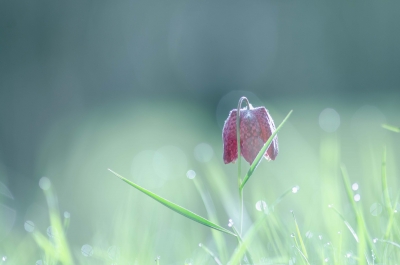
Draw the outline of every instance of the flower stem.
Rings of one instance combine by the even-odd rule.
[[[243,189],[241,189],[242,182],[241,177],[241,157],[240,136],[240,113],[241,107],[243,100],[245,100],[247,105],[248,110],[250,106],[248,99],[245,97],[241,97],[239,100],[237,109],[236,118],[236,124],[237,144],[237,149],[238,153],[237,157],[238,161],[238,186],[240,198],[240,234],[242,233],[243,221]]]

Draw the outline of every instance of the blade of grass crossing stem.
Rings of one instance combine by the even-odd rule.
[[[400,127],[396,127],[391,125],[386,124],[382,124],[382,126],[383,128],[393,132],[400,133]]]
[[[237,239],[239,244],[238,251],[241,254],[237,257],[240,259],[236,262],[233,262],[233,264],[237,264],[237,262],[240,262],[244,255],[246,255],[250,264],[254,264],[254,261],[253,263],[252,258],[247,248],[249,243],[251,243],[248,241],[244,242],[241,236],[235,227],[236,226],[232,226],[232,228],[237,236]]]
[[[110,169],[107,169],[119,178],[128,184],[147,195],[165,206],[189,219],[190,219],[203,225],[222,232],[229,234],[233,236],[237,236],[235,234],[228,230],[196,214],[189,210],[169,201],[154,193],[132,182],[115,172]]]
[[[251,165],[246,175],[241,184],[240,189],[243,189],[244,186],[255,170],[257,166],[272,142],[272,141],[277,134],[278,132],[286,122],[290,116],[292,112],[292,109],[287,115],[282,122],[276,129],[273,134],[272,134],[259,152],[255,159]]]
[[[307,251],[305,247],[304,242],[302,238],[300,230],[294,213],[292,210],[292,214],[294,219],[296,230],[300,243],[300,245],[302,252],[305,256],[307,260],[308,263],[308,256]]]
[[[222,265],[221,261],[219,260],[217,256],[215,256],[213,252],[201,243],[199,245],[200,249],[201,248],[212,257],[215,262],[219,265]]]
[[[386,147],[383,148],[382,163],[381,172],[382,188],[382,192],[384,197],[384,201],[387,212],[389,214],[389,216],[392,211],[392,207],[390,199],[389,191],[387,182],[386,165]]]
[[[389,215],[389,218],[385,234],[384,238],[387,239],[391,233],[394,219],[395,215],[395,211],[392,210]],[[398,204],[399,199],[399,195],[398,195],[394,204],[393,209],[396,209]]]

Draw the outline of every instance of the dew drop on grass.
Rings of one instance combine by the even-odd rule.
[[[360,194],[356,194],[354,195],[354,199],[356,202],[360,201],[361,197]]]
[[[373,239],[373,243],[375,243],[379,240],[376,238],[375,238]]]
[[[4,257],[3,255],[2,260],[4,263],[7,259],[7,257],[5,256]]]
[[[293,233],[290,235],[293,239],[295,237],[294,233]]]
[[[64,214],[64,218],[66,218],[66,219],[70,218],[70,213],[67,211],[65,211]]]
[[[47,233],[48,237],[52,239],[57,235],[57,231],[51,226],[50,225],[47,229]]]
[[[330,259],[326,258],[325,257],[324,262],[328,262],[329,260]]]
[[[265,211],[267,209],[267,205],[265,201],[264,201],[261,200],[257,202],[255,206],[258,211]]]
[[[91,246],[87,244],[86,244],[82,246],[81,251],[82,255],[86,257],[89,257],[93,255],[93,250],[92,246]]]
[[[232,227],[233,225],[234,224],[232,219],[229,219],[228,224],[229,227]]]
[[[202,247],[202,243],[199,243],[199,247]]]
[[[27,232],[32,233],[34,231],[35,227],[34,223],[32,221],[28,220],[26,222],[25,220],[24,227],[24,228]]]
[[[46,177],[42,177],[39,181],[39,187],[43,190],[48,190],[50,188],[51,184],[50,180]]]
[[[188,170],[186,176],[188,177],[186,178],[193,179],[196,177],[196,172],[193,170]]]
[[[358,190],[359,186],[358,183],[353,183],[351,187],[353,188],[351,189],[355,191]]]
[[[300,187],[298,186],[296,186],[292,188],[292,193],[297,193],[299,191]]]
[[[323,237],[322,236],[322,235],[320,235],[318,236],[321,241]]]
[[[306,237],[310,239],[313,237],[313,233],[311,231],[307,231],[306,233]]]
[[[381,214],[382,210],[382,205],[379,203],[373,203],[370,208],[370,211],[371,215],[375,216],[379,216]]]

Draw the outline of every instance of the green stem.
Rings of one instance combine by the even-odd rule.
[[[237,157],[238,161],[238,186],[240,198],[240,234],[242,233],[243,221],[243,193],[241,188],[242,184],[241,175],[241,158],[240,137],[240,113],[241,107],[243,100],[246,102],[248,110],[250,106],[248,99],[245,97],[241,97],[239,100],[237,109],[236,118],[236,123],[237,143],[237,149],[238,153]]]

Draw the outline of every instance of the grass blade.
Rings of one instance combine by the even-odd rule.
[[[381,126],[385,129],[386,129],[393,132],[400,133],[400,127],[397,127],[386,124],[382,124]]]
[[[240,190],[244,188],[244,186],[255,170],[257,166],[259,163],[272,142],[272,141],[282,127],[290,116],[292,112],[292,110],[291,110],[284,119],[281,124],[277,127],[275,131],[269,138],[262,148],[259,152],[257,156],[251,165],[249,169],[240,186]]]
[[[382,191],[383,193],[385,206],[388,214],[390,215],[392,211],[392,207],[391,203],[390,198],[387,181],[386,166],[386,147],[384,147],[382,159],[381,175],[382,179],[381,178],[382,184]]]
[[[351,232],[357,243],[359,242],[359,239],[355,231],[344,217],[336,208],[331,205],[328,207],[331,208],[342,220],[350,232]]]
[[[210,255],[213,259],[218,265],[222,265],[221,261],[219,260],[217,256],[215,256],[213,252],[201,243],[199,245],[200,249],[201,248]]]
[[[229,234],[233,236],[237,236],[235,234],[228,230],[194,213],[189,210],[182,207],[161,197],[154,193],[132,182],[115,172],[110,169],[107,169],[119,178],[133,187],[147,195],[165,206],[189,219],[190,219],[203,225],[222,232]]]
[[[294,220],[297,234],[300,242],[300,246],[302,251],[302,254],[305,255],[307,261],[308,263],[308,256],[307,251],[305,247],[304,242],[302,238],[300,230],[294,213],[292,210],[292,213]]]

